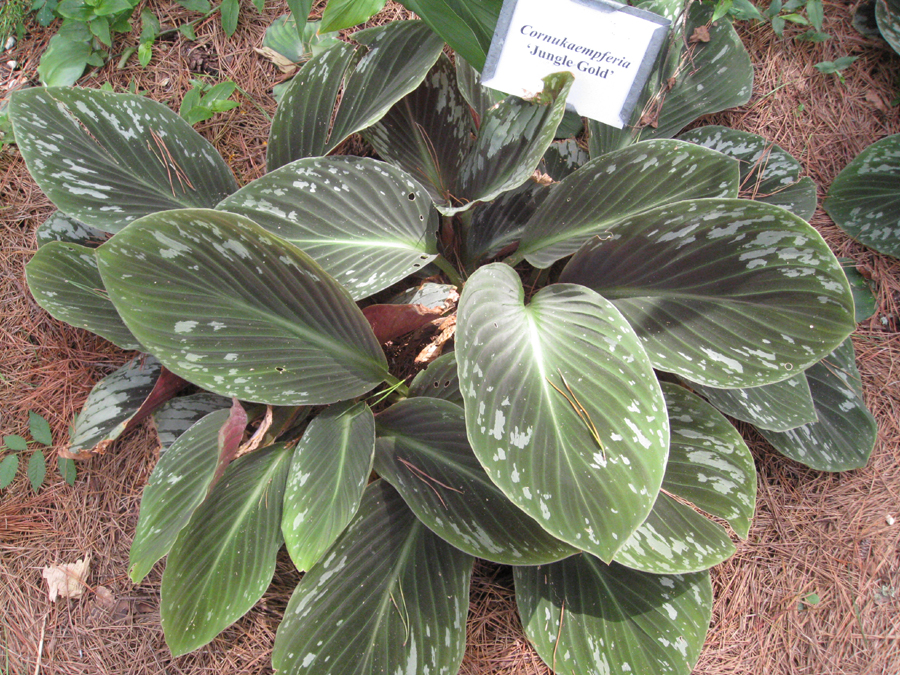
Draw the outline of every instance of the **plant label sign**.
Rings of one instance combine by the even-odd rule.
[[[550,7],[545,0],[505,0],[488,55],[482,78],[483,85],[508,93],[526,97],[542,90],[542,78],[554,72],[569,71],[576,77],[567,102],[581,115],[620,129],[629,120],[668,31],[669,20],[650,12],[607,0],[555,0]]]

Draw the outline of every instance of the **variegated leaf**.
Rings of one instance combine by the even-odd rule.
[[[298,570],[308,571],[344,530],[357,511],[372,468],[375,439],[375,426],[373,414],[365,403],[346,402],[332,405],[317,416],[309,425],[295,451],[291,463],[284,498],[284,512],[281,526],[288,551]]]
[[[183,119],[163,105],[143,96],[86,89],[37,87],[16,92],[9,106],[17,143],[32,176],[48,197],[66,214],[105,232],[117,232],[137,218],[154,212],[189,207],[212,207],[237,188],[233,175],[211,144],[191,128]]]
[[[615,563],[608,565],[584,553],[554,564],[514,568],[517,606],[526,634],[544,661],[558,673],[581,673],[619,675],[652,673],[661,674],[690,675],[704,643],[712,613],[712,589],[708,571],[684,575],[658,575],[631,570]]]
[[[39,247],[53,241],[58,241],[76,244],[90,248],[95,248],[104,242],[108,237],[107,233],[87,225],[59,211],[55,211],[37,229],[35,235]]]
[[[423,396],[447,400],[460,406],[464,405],[458,378],[456,356],[454,351],[439,357],[416,375],[409,386],[409,393],[410,397]]]
[[[300,675],[362,675],[370,673],[432,673],[436,675],[454,675],[458,670],[465,648],[468,595],[473,559],[440,539],[419,522],[394,489],[382,480],[368,486],[355,519],[322,560],[305,575],[291,597],[276,635],[272,661],[275,670]]]
[[[556,284],[543,288],[526,305],[524,289],[514,269],[501,263],[481,267],[468,279],[460,301],[456,348],[460,386],[465,404],[468,436],[474,451],[493,482],[517,505],[557,538],[609,560],[649,513],[662,480],[668,449],[668,421],[660,388],[636,335],[613,305],[588,289],[576,285]]]
[[[340,156],[302,159],[286,165],[252,182],[218,205],[216,209],[246,216],[264,228],[295,245],[311,257],[356,299],[364,298],[395,283],[432,261],[437,255],[437,215],[426,192],[404,172],[388,164],[370,159]]]
[[[178,397],[169,400],[156,411],[152,415],[160,445],[161,457],[181,435],[202,418],[215,411],[231,408],[232,402],[227,398],[206,391],[191,395]]]
[[[509,501],[490,479],[473,453],[466,436],[465,416],[462,407],[447,401],[424,397],[398,402],[377,416],[376,471],[396,488],[417,517],[439,536],[457,548],[474,556],[503,564],[528,565],[557,561],[578,551],[552,537],[533,519]]]
[[[386,360],[367,321],[345,290],[305,253],[242,216],[211,210],[181,210],[151,215],[139,220],[98,249],[101,274],[114,303],[133,334],[173,372],[217,394],[273,405],[327,404],[363,394],[382,381],[387,373]]]
[[[855,327],[852,299],[845,275],[822,237],[800,218],[778,207],[746,200],[703,199],[664,206],[617,223],[603,241],[595,237],[570,260],[559,280],[583,284],[611,300],[634,327],[655,367],[705,385],[724,388],[757,386],[781,381],[812,365],[844,340]]]

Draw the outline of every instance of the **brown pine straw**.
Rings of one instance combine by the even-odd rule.
[[[750,429],[743,429],[755,456],[759,477],[758,508],[748,541],[738,543],[738,554],[712,572],[716,598],[709,636],[695,672],[707,675],[897,675],[900,671],[900,462],[900,263],[851,241],[819,209],[813,221],[837,254],[852,257],[876,287],[878,310],[853,336],[867,401],[878,422],[878,443],[867,468],[840,474],[817,473],[780,456]],[[272,641],[284,607],[299,577],[286,555],[281,555],[273,584],[257,606],[209,646],[174,660],[164,645],[158,612],[161,564],[138,586],[128,580],[128,551],[135,528],[141,491],[157,457],[152,433],[146,425],[101,456],[79,465],[77,485],[70,487],[60,479],[51,450],[47,486],[34,496],[22,471],[13,485],[0,493],[0,643],[0,670],[15,675],[269,673]],[[753,98],[746,106],[704,120],[758,133],[794,154],[818,185],[820,200],[841,168],[868,144],[900,129],[894,82],[900,60],[883,42],[861,38],[850,26],[851,5],[825,2],[827,43],[811,44],[776,38],[768,26],[739,26],[757,73]],[[51,320],[28,295],[22,269],[35,249],[34,229],[53,209],[29,177],[16,150],[0,152],[0,434],[26,433],[29,409],[49,420],[57,443],[65,443],[67,427],[93,384],[129,357],[102,340]],[[228,39],[213,17],[196,28],[198,40],[192,44],[179,35],[157,43],[150,68],[139,68],[134,57],[119,71],[113,62],[81,83],[92,88],[109,81],[119,91],[131,83],[176,110],[192,78],[189,67],[235,81],[250,96],[237,95],[241,105],[196,127],[224,154],[242,185],[264,173],[268,119],[276,108],[268,92],[285,77],[256,52],[267,23],[287,9],[270,1],[262,18],[245,2],[237,34]],[[525,641],[516,611],[510,568],[478,562],[471,597],[464,675],[545,675],[548,670]],[[105,586],[116,596],[113,609],[105,609],[89,591],[80,599],[49,603],[40,573],[44,565],[73,562],[88,553],[92,556],[91,587]],[[29,35],[1,60],[17,59],[22,69],[12,74],[0,63],[0,88],[22,74],[36,82],[37,58],[51,34],[31,24]],[[816,71],[812,64],[850,54],[860,58],[844,72],[846,83]],[[193,17],[177,5],[151,1],[165,29]],[[370,25],[410,17],[400,6],[391,3]],[[117,50],[137,45],[138,25],[134,33],[117,41]],[[815,606],[802,601],[813,592],[822,600]],[[352,152],[366,151],[360,140],[353,140]]]

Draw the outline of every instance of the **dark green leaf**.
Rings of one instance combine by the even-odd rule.
[[[52,432],[48,423],[43,417],[33,411],[29,411],[29,430],[33,440],[45,446],[53,446]]]
[[[329,0],[322,17],[322,31],[337,31],[353,27],[366,22],[372,16],[377,13],[384,7],[386,0]]]
[[[284,510],[281,526],[287,549],[298,570],[308,571],[330,547],[356,514],[372,468],[375,439],[375,424],[372,412],[365,403],[344,402],[331,406],[317,416],[308,426],[293,455],[284,496]]]
[[[68,485],[73,486],[77,476],[77,472],[74,460],[70,459],[71,458],[58,457],[58,471]]]
[[[14,452],[21,452],[27,450],[27,442],[25,438],[19,435],[12,434],[14,435],[7,435],[3,436],[4,445],[10,450]]]
[[[183,433],[161,457],[154,470],[142,495],[139,520],[130,551],[129,574],[134,583],[140,583],[157,561],[167,554],[192,515],[204,500],[213,481],[220,458],[223,454],[233,454],[236,449],[235,438],[240,442],[240,434],[223,435],[222,431],[231,418],[231,410],[219,410],[205,416]],[[246,425],[246,415],[243,420]]]
[[[211,11],[211,5],[209,0],[176,0],[177,3],[188,10],[196,12],[205,13]]]
[[[723,389],[708,387],[687,381],[689,386],[710,401],[717,409],[730,416],[750,423],[757,427],[779,431],[784,431],[816,421],[816,412],[805,374],[799,373],[783,381],[751,388]]]
[[[386,359],[366,319],[345,290],[305,253],[242,216],[209,210],[181,210],[154,214],[138,220],[98,249],[101,273],[112,300],[133,334],[174,373],[210,391],[243,400],[278,405],[325,404],[361,395],[382,381],[387,373]]]
[[[550,176],[556,181],[560,181],[572,174],[590,160],[588,152],[582,149],[574,139],[554,142],[548,148],[539,168],[542,172]]]
[[[187,206],[211,207],[238,188],[231,172],[211,145],[168,108],[143,96],[82,89],[34,88],[14,93],[10,108],[19,147],[35,180],[52,201],[68,215],[104,231],[116,232],[138,217],[154,212]]]
[[[526,634],[544,661],[559,673],[614,673],[618,675],[660,673],[690,675],[704,642],[712,612],[712,589],[708,572],[680,575],[657,575],[631,570],[615,563],[608,566],[586,553],[550,565],[514,568],[517,606]]]
[[[239,0],[223,0],[219,6],[222,28],[228,36],[232,36],[235,32],[237,28],[239,18],[240,6]]]
[[[207,392],[202,392],[196,394],[174,398],[168,401],[152,414],[160,446],[160,456],[162,456],[176,440],[198,421],[210,413],[218,410],[229,409],[233,403],[227,398]]]
[[[515,503],[557,538],[609,560],[650,512],[661,482],[668,448],[668,421],[660,388],[636,335],[613,305],[588,289],[567,283],[547,286],[525,303],[524,289],[515,270],[501,263],[481,267],[468,279],[460,299],[456,353],[461,391],[465,402],[468,436],[476,455],[493,482]]]
[[[287,0],[287,4],[292,14],[295,18],[299,26],[306,22],[310,14],[312,5],[314,0]]]
[[[397,282],[433,260],[437,254],[437,215],[426,192],[403,171],[373,159],[339,156],[298,160],[257,179],[218,205],[217,209],[243,215],[303,250],[319,264],[356,299],[364,298]]]
[[[105,338],[125,350],[141,349],[140,344],[126,327],[107,295],[99,271],[93,249],[70,243],[52,241],[40,247],[26,267],[26,278],[30,291],[39,305],[55,318],[77,327],[86,329]]]
[[[489,108],[506,98],[505,94],[481,85],[481,74],[473,68],[457,52],[455,60],[456,78],[459,91],[472,109],[475,117],[479,124]]]
[[[473,559],[444,542],[422,525],[390,486],[381,481],[368,486],[355,519],[322,560],[304,576],[291,598],[277,632],[271,663],[277,671],[301,675],[347,675],[367,673],[457,673],[464,652],[469,585]]]
[[[738,176],[737,162],[716,152],[680,141],[655,140],[608,153],[590,162],[561,181],[533,215],[526,226],[515,259],[525,259],[533,265],[543,268],[576,251],[593,237],[607,237],[609,231],[631,216],[672,202],[705,198],[737,196]]]
[[[30,456],[27,468],[27,474],[32,488],[35,493],[39,491],[44,481],[46,473],[46,462],[44,454],[41,450],[37,450]]]
[[[500,563],[518,565],[552,562],[574,554],[577,550],[552,537],[533,519],[509,501],[490,479],[473,453],[466,436],[464,409],[447,401],[424,397],[401,401],[378,415],[375,469],[395,487],[420,520],[434,532],[457,548],[474,556]]]
[[[870,281],[865,278],[859,271],[854,260],[850,258],[838,258],[849,282],[854,301],[855,313],[855,321],[859,323],[872,317],[877,310],[876,298]]]
[[[845,471],[865,466],[873,450],[877,432],[875,419],[865,406],[860,376],[855,363],[855,354],[851,340],[847,340],[831,354],[805,372],[815,405],[818,421],[783,432],[778,432],[759,429],[760,433],[781,453],[818,471]]]
[[[838,226],[855,239],[879,252],[900,258],[900,172],[900,133],[885,138],[871,145],[856,157],[838,176],[831,185],[823,208]]]
[[[751,387],[783,380],[815,363],[844,340],[854,328],[852,297],[843,271],[819,234],[801,219],[780,208],[746,200],[703,199],[664,206],[620,222],[610,229],[606,240],[593,239],[572,258],[560,277],[562,282],[582,283],[612,301],[637,331],[654,366],[708,386],[721,387]]]
[[[0,463],[0,489],[3,489],[9,486],[15,478],[19,464],[19,456],[14,454],[12,455],[6,455]]]
[[[108,238],[106,233],[91,227],[59,211],[54,211],[38,228],[36,232],[36,239],[39,247],[53,241],[61,241],[76,244],[90,248],[95,248]]]
[[[900,1],[896,0],[882,0],[875,2],[875,12],[876,22],[881,35],[888,43],[894,51],[900,54]]]
[[[401,21],[357,32],[353,38],[363,46],[356,50],[343,43],[311,59],[292,80],[276,112],[271,129],[267,153],[267,167],[271,171],[298,158],[327,155],[350,135],[374,124],[398,101],[417,87],[440,54],[443,44],[423,23],[415,21]]]
[[[461,406],[465,405],[460,391],[455,351],[439,357],[416,375],[408,387],[410,396],[424,396],[446,400]]]
[[[807,221],[813,216],[817,203],[816,186],[810,178],[799,179],[801,164],[780,147],[755,134],[719,126],[705,126],[684,133],[679,138],[725,154],[738,160],[740,168],[741,196],[784,207]]]
[[[153,356],[143,355],[132,360],[96,384],[90,393],[81,411],[76,417],[70,434],[69,451],[73,453],[89,452],[98,447],[104,448],[121,435],[152,391],[160,375],[161,369],[159,362]]]
[[[92,37],[86,24],[78,22],[64,24],[56,34],[51,38],[46,50],[41,56],[40,63],[37,70],[42,84],[49,87],[66,86],[73,85],[83,74],[93,50],[91,44]]]

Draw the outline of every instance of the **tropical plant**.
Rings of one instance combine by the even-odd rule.
[[[808,187],[785,152],[711,129],[681,140],[667,139],[704,110],[749,96],[749,59],[725,22],[705,47],[680,39],[711,10],[696,6],[678,28],[646,93],[656,123],[618,134],[595,126],[590,156],[572,139],[554,143],[573,76],[550,75],[539,98],[496,100],[466,63],[442,55],[443,43],[422,21],[401,22],[362,32],[312,58],[293,79],[276,113],[268,143],[268,174],[240,188],[215,150],[171,110],[140,96],[74,89],[35,89],[14,94],[10,110],[19,146],[33,177],[61,212],[38,230],[41,246],[26,270],[36,300],[54,316],[143,353],[96,388],[73,428],[73,451],[89,454],[188,383],[207,391],[171,399],[156,415],[165,449],[144,492],[131,558],[131,578],[138,583],[164,555],[161,616],[168,646],[176,656],[201,647],[253,606],[270,583],[282,543],[303,575],[275,637],[273,667],[288,673],[457,672],[464,650],[469,581],[474,557],[514,566],[517,601],[526,633],[546,663],[559,672],[691,672],[711,619],[710,568],[735,551],[724,521],[746,538],[755,504],[755,464],[742,438],[714,405],[734,407],[790,437],[783,445],[834,470],[868,457],[854,425],[823,451],[831,408],[863,410],[852,364],[853,299],[841,266],[812,226],[777,203],[807,212]],[[436,359],[409,383],[393,372],[372,326],[375,316],[419,313],[416,293],[376,305],[424,273],[445,275],[460,290],[454,350]],[[360,130],[382,159],[328,154]],[[725,65],[735,68],[733,81],[708,73]]]
[[[853,238],[879,252],[895,257],[900,257],[900,230],[898,226],[900,207],[900,135],[893,135],[882,139],[866,148],[844,168],[831,185],[824,208],[837,225]]]

